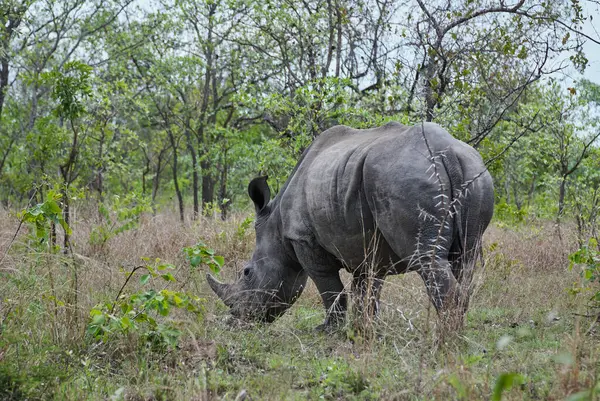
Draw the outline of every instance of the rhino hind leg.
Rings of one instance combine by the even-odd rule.
[[[425,284],[429,296],[434,306],[439,314],[447,313],[456,307],[460,298],[460,288],[457,280],[452,271],[450,262],[444,259],[437,259],[434,261],[430,260],[424,261],[418,272]]]
[[[471,236],[466,239],[465,243],[462,247],[458,247],[458,243],[454,244],[449,255],[449,261],[451,265],[452,272],[455,277],[460,288],[460,293],[461,297],[458,301],[461,309],[464,314],[467,312],[472,292],[472,284],[475,267],[477,260],[481,254],[481,236]]]
[[[440,234],[436,231],[435,227],[428,229],[423,229],[416,243],[427,244],[433,244],[425,249],[419,250],[419,246],[415,244],[408,245],[402,241],[393,241],[396,237],[391,230],[382,231],[388,242],[397,255],[406,255],[405,249],[416,249],[407,265],[406,271],[415,271],[419,273],[425,285],[429,297],[440,317],[449,315],[457,312],[456,308],[461,297],[461,288],[452,268],[459,265],[450,262],[450,246],[445,246],[452,237],[450,226]]]
[[[462,328],[464,324],[465,312],[466,310],[464,300],[468,299],[452,270],[452,264],[445,258],[435,258],[435,259],[424,262],[418,272],[425,284],[429,297],[437,312],[441,326],[441,333],[453,332]]]
[[[354,275],[352,283],[352,289],[354,306],[357,316],[367,318],[371,318],[378,315],[379,311],[379,302],[381,290],[385,279],[385,277],[376,276],[371,274],[358,273]]]

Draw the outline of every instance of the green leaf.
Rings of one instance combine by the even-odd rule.
[[[586,390],[573,394],[566,399],[566,401],[592,401],[592,391],[590,390]]]
[[[140,279],[140,283],[144,285],[145,284],[148,282],[151,276],[150,274],[143,274]]]
[[[121,328],[125,330],[126,331],[132,327],[132,323],[128,316],[123,316],[120,320]]]
[[[54,214],[59,215],[63,212],[62,211],[59,205],[53,200],[49,200],[44,203],[44,207],[45,213],[50,214]]]
[[[192,267],[197,267],[201,264],[202,260],[202,257],[197,255],[190,258],[190,263]]]
[[[164,280],[169,281],[176,281],[172,274],[170,273],[165,273],[167,274],[162,274],[161,276]]]
[[[517,373],[505,373],[500,375],[496,381],[493,394],[491,400],[494,401],[501,401],[503,392],[506,390],[510,390],[513,386],[522,384],[524,381],[523,377]]]
[[[216,263],[210,263],[209,266],[210,270],[215,273],[219,273],[220,270],[220,266]]]
[[[95,325],[99,325],[104,324],[104,323],[106,320],[106,318],[104,314],[101,313],[99,314],[94,315],[90,324]]]
[[[466,387],[460,380],[456,375],[451,375],[448,379],[448,383],[454,388],[457,393],[459,399],[465,399],[467,396],[468,392]]]

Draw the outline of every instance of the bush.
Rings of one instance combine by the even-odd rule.
[[[598,242],[595,238],[590,238],[588,243],[582,246],[575,252],[569,256],[570,263],[569,270],[576,266],[582,266],[581,274],[584,282],[578,286],[573,286],[572,293],[589,292],[592,294],[589,298],[589,307],[596,309],[600,308],[600,248]]]
[[[155,279],[161,279],[169,283],[176,280],[168,270],[174,269],[174,265],[166,264],[160,264],[157,259],[156,266],[149,265],[136,267],[128,274],[125,282],[114,302],[107,302],[96,305],[90,312],[91,321],[87,325],[86,333],[96,339],[105,342],[109,341],[112,336],[135,334],[139,335],[154,348],[173,348],[177,345],[181,332],[174,321],[161,321],[161,318],[167,318],[175,308],[186,311],[201,317],[204,310],[202,306],[203,299],[183,292],[173,291],[166,288],[158,291],[152,288],[127,295],[121,293],[132,276],[139,270],[145,270],[145,274],[140,277],[140,284],[145,285]]]

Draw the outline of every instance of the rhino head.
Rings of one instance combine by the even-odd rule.
[[[207,280],[211,288],[224,303],[231,308],[231,313],[238,318],[271,322],[286,311],[293,304],[304,288],[307,280],[307,275],[295,258],[290,245],[286,243],[281,233],[281,222],[277,200],[270,202],[270,191],[266,176],[253,179],[249,184],[248,192],[255,205],[256,211],[255,229],[256,233],[256,247],[251,259],[244,268],[242,273],[237,281],[231,284],[221,283],[210,274],[207,274]]]

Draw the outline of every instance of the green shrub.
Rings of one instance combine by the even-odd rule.
[[[584,282],[580,285],[574,285],[571,291],[574,293],[587,292],[591,292],[589,299],[589,306],[593,308],[600,308],[600,250],[598,242],[595,238],[590,238],[588,243],[583,245],[575,252],[569,255],[570,264],[568,268],[572,270],[575,266],[582,266],[581,274]]]
[[[151,210],[151,205],[149,199],[134,192],[122,197],[115,195],[112,197],[110,202],[104,202],[100,203],[98,209],[99,213],[102,217],[101,223],[94,227],[90,234],[90,244],[101,248],[112,238],[124,232],[137,228],[140,218],[143,213]]]

